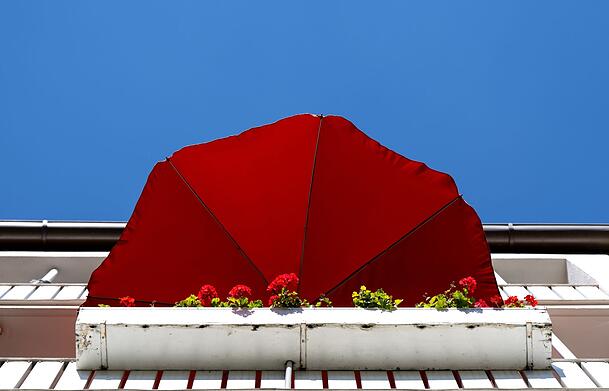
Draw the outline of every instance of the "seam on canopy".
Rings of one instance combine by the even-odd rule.
[[[222,230],[230,241],[236,248],[243,257],[247,260],[258,273],[261,277],[265,283],[265,285],[268,285],[268,282],[259,268],[255,264],[252,260],[245,252],[237,242],[226,228],[215,215],[212,211],[201,198],[194,190],[189,183],[183,176],[171,161],[169,157],[166,160],[187,187]]]
[[[319,117],[320,119],[317,134],[315,149],[314,153],[313,162],[310,185],[308,196],[307,206],[303,234],[302,248],[299,266],[298,277],[299,277],[298,282],[297,291],[299,291],[303,269],[304,263],[304,257],[306,240],[307,236],[309,216],[309,212],[311,204],[311,196],[313,188],[313,184],[315,172],[317,155],[320,137],[321,128],[324,116],[321,113]]]
[[[462,194],[460,194],[450,201],[435,212],[427,218],[414,227],[396,241],[387,247],[368,261],[363,264],[344,279],[342,281],[326,292],[326,295],[330,295],[334,291],[339,288],[364,269],[390,250],[409,237],[417,231],[427,223],[431,221],[458,200],[462,198]]]

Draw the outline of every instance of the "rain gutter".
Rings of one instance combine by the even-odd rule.
[[[609,224],[513,224],[484,224],[484,231],[492,253],[543,253],[566,254],[609,254]],[[0,251],[109,251],[118,239],[125,226],[125,222],[55,222],[43,220],[44,221],[0,221]]]

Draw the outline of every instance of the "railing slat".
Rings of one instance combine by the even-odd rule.
[[[260,388],[276,388],[278,389],[285,388],[285,371],[261,371],[261,381]]]
[[[5,286],[0,286],[0,299],[13,287],[11,286],[3,285]]]
[[[554,362],[552,365],[555,371],[558,375],[565,386],[571,388],[596,388],[595,384],[577,364],[573,362]]]
[[[254,389],[255,387],[256,371],[249,371],[235,370],[233,371],[229,371],[228,379],[226,389]]]
[[[118,389],[119,386],[124,373],[124,371],[114,370],[103,370],[101,371],[95,371],[94,377],[88,389]]]
[[[504,300],[508,298],[508,294],[505,292],[503,288],[499,288],[499,291],[502,298]]]
[[[537,300],[560,300],[561,298],[553,291],[547,286],[527,286],[527,289],[535,296]]]
[[[505,286],[503,288],[506,294],[510,296],[516,296],[520,299],[522,299],[526,296],[530,294],[530,292],[523,286]]]
[[[533,388],[562,388],[561,384],[556,380],[552,371],[550,370],[526,370],[525,374],[529,382]]]
[[[125,384],[125,389],[149,390],[153,389],[157,374],[157,371],[141,371],[138,370],[134,371],[130,371],[129,375]]]
[[[75,300],[79,299],[85,288],[85,285],[72,285],[68,286],[63,286],[61,290],[57,294],[54,298],[54,300]]]
[[[493,388],[492,384],[485,371],[467,370],[458,371],[464,388],[468,389],[489,388]]]
[[[222,371],[196,371],[195,377],[192,388],[195,389],[220,389],[222,381]]]
[[[360,371],[360,375],[361,383],[363,389],[387,389],[391,388],[387,375],[387,371]]]
[[[582,368],[596,383],[602,387],[609,387],[609,363],[605,362],[582,362]]]
[[[8,361],[3,364],[0,368],[0,389],[9,389],[16,388],[23,379],[26,373],[29,369],[32,364],[31,361]]]
[[[186,389],[188,384],[188,380],[190,375],[190,371],[176,370],[168,370],[164,371],[159,384],[158,389],[163,390],[175,390]]]
[[[602,291],[597,287],[587,286],[580,286],[575,288],[578,292],[582,294],[585,298],[589,299],[602,300],[609,300],[609,295],[608,295]]]
[[[323,383],[321,371],[295,371],[294,373],[295,379],[294,384],[295,382],[294,389],[323,389]]]
[[[328,371],[328,385],[329,389],[357,389],[357,384],[355,379],[355,375],[353,371]]]
[[[498,388],[505,389],[512,389],[527,388],[527,385],[518,371],[502,370],[493,370],[492,373]]]
[[[562,298],[566,300],[581,300],[586,298],[579,292],[574,288],[571,286],[551,286],[552,290],[556,293]]]
[[[70,362],[65,369],[58,382],[54,389],[63,390],[79,390],[84,388],[90,375],[91,371],[76,370],[76,362]]]
[[[19,286],[15,286],[3,296],[0,300],[24,300],[35,290],[36,286],[34,285],[23,285]]]
[[[38,287],[28,298],[28,300],[51,300],[57,293],[61,288],[58,286],[50,286],[44,285]]]
[[[35,364],[20,388],[25,389],[50,389],[53,383],[63,366],[63,362],[59,361],[43,361]]]
[[[459,388],[458,384],[452,372],[450,371],[426,371],[426,373],[430,389],[452,389]]]
[[[393,371],[393,374],[397,390],[398,389],[425,389],[425,386],[418,371]]]

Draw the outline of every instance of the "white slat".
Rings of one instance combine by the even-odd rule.
[[[609,363],[605,362],[583,362],[582,365],[583,370],[587,373],[589,377],[602,387],[609,387]]]
[[[361,381],[362,389],[390,389],[391,387],[387,375],[387,371],[360,371],[360,377]]]
[[[500,275],[495,272],[494,275],[495,275],[496,283],[500,285],[504,285],[508,283],[500,276]]]
[[[63,362],[59,361],[43,361],[37,363],[30,372],[20,388],[25,389],[50,389],[53,383],[63,366]]]
[[[451,371],[426,371],[426,373],[430,389],[448,389],[459,388],[458,384]]]
[[[503,288],[506,293],[510,296],[516,296],[520,299],[522,300],[526,296],[530,294],[530,293],[527,289],[522,286],[504,286]]]
[[[552,333],[552,346],[555,351],[563,358],[568,359],[575,359],[576,357],[572,351],[568,348],[556,334]]]
[[[58,382],[54,389],[63,390],[78,390],[83,389],[86,384],[90,374],[90,371],[76,370],[76,362],[70,362],[65,369]]]
[[[129,375],[125,384],[125,389],[151,390],[152,390],[157,375],[157,371],[139,371],[130,371]]]
[[[532,388],[562,388],[561,384],[556,380],[552,371],[550,370],[526,370],[525,374]]]
[[[295,389],[323,389],[323,383],[321,371],[295,371],[294,373],[295,377],[294,386]]]
[[[425,389],[425,386],[418,371],[393,371],[395,383],[397,389]]]
[[[28,300],[50,300],[56,295],[60,288],[59,286],[54,286],[42,285],[37,288],[28,298]]]
[[[485,371],[469,370],[458,371],[462,382],[465,389],[493,388],[493,386]]]
[[[609,295],[608,295],[602,291],[597,287],[589,286],[580,286],[575,289],[580,293],[586,298],[588,299],[601,300],[609,300]]]
[[[197,371],[194,380],[192,388],[195,389],[220,389],[222,381],[222,371]]]
[[[527,385],[518,371],[500,370],[493,370],[492,373],[498,388],[506,389],[510,389],[527,388]]]
[[[84,285],[73,285],[69,286],[63,286],[61,290],[57,294],[54,298],[54,300],[74,300],[78,299],[85,289]]]
[[[560,300],[561,298],[553,291],[548,287],[546,286],[528,286],[527,289],[534,295],[537,300]]]
[[[233,371],[229,371],[226,389],[255,389],[255,383],[256,371],[246,371],[237,370]]]
[[[19,286],[15,286],[3,296],[0,300],[24,300],[35,290],[36,286],[34,285],[21,285]]]
[[[506,300],[508,298],[508,294],[501,288],[499,288],[499,291],[501,296],[503,300]]]
[[[32,364],[31,361],[8,361],[3,364],[0,368],[0,389],[9,389],[16,388],[17,386],[22,380]]]
[[[86,299],[88,297],[88,293],[89,293],[88,289],[84,289],[84,290],[80,296],[79,298],[82,299]]]
[[[165,390],[173,390],[186,389],[188,384],[188,380],[190,375],[190,371],[176,370],[168,370],[164,371],[159,384],[158,389]]]
[[[555,371],[558,375],[565,386],[571,388],[595,388],[596,386],[590,378],[586,374],[576,363],[570,362],[554,362],[552,365]]]
[[[95,371],[94,376],[89,389],[118,389],[119,386],[124,373],[124,371],[114,370],[102,370],[100,371]]]
[[[1,286],[0,287],[0,298],[2,298],[4,294],[10,290],[12,286],[8,286],[5,285]]]
[[[579,300],[584,299],[584,297],[581,293],[576,290],[571,286],[551,286],[552,290],[556,293],[562,298],[568,300]]]
[[[328,371],[328,389],[357,389],[357,384],[355,379],[355,375],[353,371]]]
[[[260,388],[285,388],[285,371],[261,371],[261,381]]]

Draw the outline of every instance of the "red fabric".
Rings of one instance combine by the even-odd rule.
[[[450,282],[470,274],[478,279],[478,297],[487,298],[498,293],[485,237],[478,216],[460,197],[451,177],[390,151],[365,135],[343,117],[298,115],[227,138],[182,149],[154,168],[123,234],[107,258],[93,274],[89,283],[89,298],[84,305],[115,304],[120,296],[133,296],[139,306],[154,301],[168,305],[198,291],[202,284],[214,284],[223,298],[233,285],[240,283],[251,286],[255,297],[266,298],[266,286],[277,274],[295,272],[301,278],[299,290],[304,298],[313,299],[326,292],[336,305],[351,305],[351,292],[363,284],[374,289],[381,287],[413,306],[425,292],[434,293],[444,290]]]

